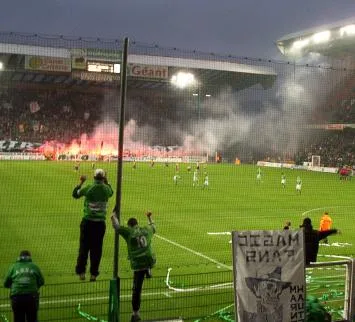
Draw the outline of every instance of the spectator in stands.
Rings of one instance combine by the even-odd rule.
[[[308,265],[312,262],[316,262],[319,248],[319,241],[333,234],[340,233],[337,229],[331,229],[323,231],[314,230],[312,224],[311,219],[307,217],[308,218],[304,218],[302,225],[299,227],[304,229],[305,239],[305,247],[306,261],[306,265]]]
[[[95,169],[94,182],[83,187],[82,186],[86,180],[85,176],[80,176],[80,183],[74,189],[72,195],[75,199],[79,199],[81,197],[85,196],[84,207],[84,215],[80,225],[80,241],[79,254],[77,259],[76,272],[79,276],[80,280],[85,280],[85,274],[88,256],[90,253],[90,272],[91,274],[90,281],[96,281],[96,279],[99,274],[99,269],[102,253],[103,239],[105,234],[106,226],[105,222],[107,211],[107,203],[109,198],[113,195],[113,191],[110,185],[108,184],[106,175],[104,170],[100,169]]]
[[[151,276],[151,269],[155,264],[156,260],[155,255],[152,250],[151,243],[154,232],[155,233],[156,229],[151,217],[153,213],[147,212],[146,214],[149,224],[148,226],[140,227],[136,218],[131,218],[128,220],[127,227],[121,226],[115,212],[114,212],[111,217],[112,224],[114,228],[126,241],[128,249],[128,256],[130,260],[132,270],[134,270],[132,296],[132,306],[133,314],[132,312],[131,322],[141,321],[139,313],[141,302],[141,295],[143,283],[145,277],[150,278]]]
[[[44,285],[44,278],[38,266],[32,262],[31,253],[27,250],[21,251],[18,259],[10,268],[5,278],[4,285],[5,288],[10,288],[10,294],[12,310],[13,310],[14,322],[37,322],[37,317],[39,306],[39,288]]]

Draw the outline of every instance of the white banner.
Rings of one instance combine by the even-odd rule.
[[[32,150],[39,147],[42,144],[38,143],[34,143],[21,141],[9,140],[0,140],[0,151],[8,151],[6,152],[13,151],[21,151]]]
[[[302,230],[285,230],[283,231],[244,231],[232,232],[233,242],[233,259],[236,311],[236,318],[238,322],[264,322],[268,321],[277,322],[305,322],[305,266],[303,245],[304,239]]]

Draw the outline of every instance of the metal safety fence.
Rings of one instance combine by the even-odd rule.
[[[165,276],[155,276],[151,279],[146,280],[142,297],[142,305],[141,314],[144,320],[156,321],[166,319],[180,319],[184,321],[234,321],[234,304],[233,275],[231,271],[223,271],[211,273],[175,275],[170,269]],[[107,291],[109,280],[99,280],[95,282],[82,282],[46,285],[41,292],[39,321],[107,321],[108,296]],[[354,260],[342,260],[333,262],[323,262],[311,264],[306,271],[307,296],[315,296],[331,315],[333,321],[353,321],[354,315]],[[121,280],[120,311],[120,321],[129,321],[131,313],[131,279],[127,278]],[[0,288],[0,315],[3,321],[11,321],[11,309],[8,296],[8,290]]]

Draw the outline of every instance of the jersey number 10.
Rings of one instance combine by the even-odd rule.
[[[147,240],[145,236],[143,235],[136,237],[136,240],[139,248],[143,248],[147,247]]]

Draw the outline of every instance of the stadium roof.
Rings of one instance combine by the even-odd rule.
[[[348,19],[339,21],[329,24],[323,25],[297,32],[285,35],[276,41],[276,44],[282,54],[287,56],[300,57],[310,52],[318,53],[326,56],[330,56],[334,58],[344,58],[353,57],[355,54],[355,17],[353,17]]]
[[[86,77],[82,79],[73,76],[84,75],[72,70],[64,72],[26,69],[25,64],[29,56],[54,57],[69,60],[73,59],[73,52],[80,51],[95,51],[93,60],[119,63],[123,44],[122,40],[92,38],[56,36],[8,32],[0,32],[0,59],[6,68],[0,73],[0,81],[10,81],[43,84],[70,85],[110,87],[119,80],[119,77],[109,77],[98,80],[93,77]],[[244,58],[204,53],[200,52],[179,50],[175,48],[164,48],[154,45],[149,45],[131,42],[129,49],[128,63],[137,64],[166,68],[169,77],[180,70],[193,73],[202,86],[212,86],[216,87],[229,86],[235,90],[239,90],[260,83],[265,89],[272,85],[277,76],[274,70],[268,66],[260,64],[248,64]],[[146,77],[137,77],[129,75],[128,86],[139,88],[157,88],[171,86],[168,77],[161,79],[150,79]]]

